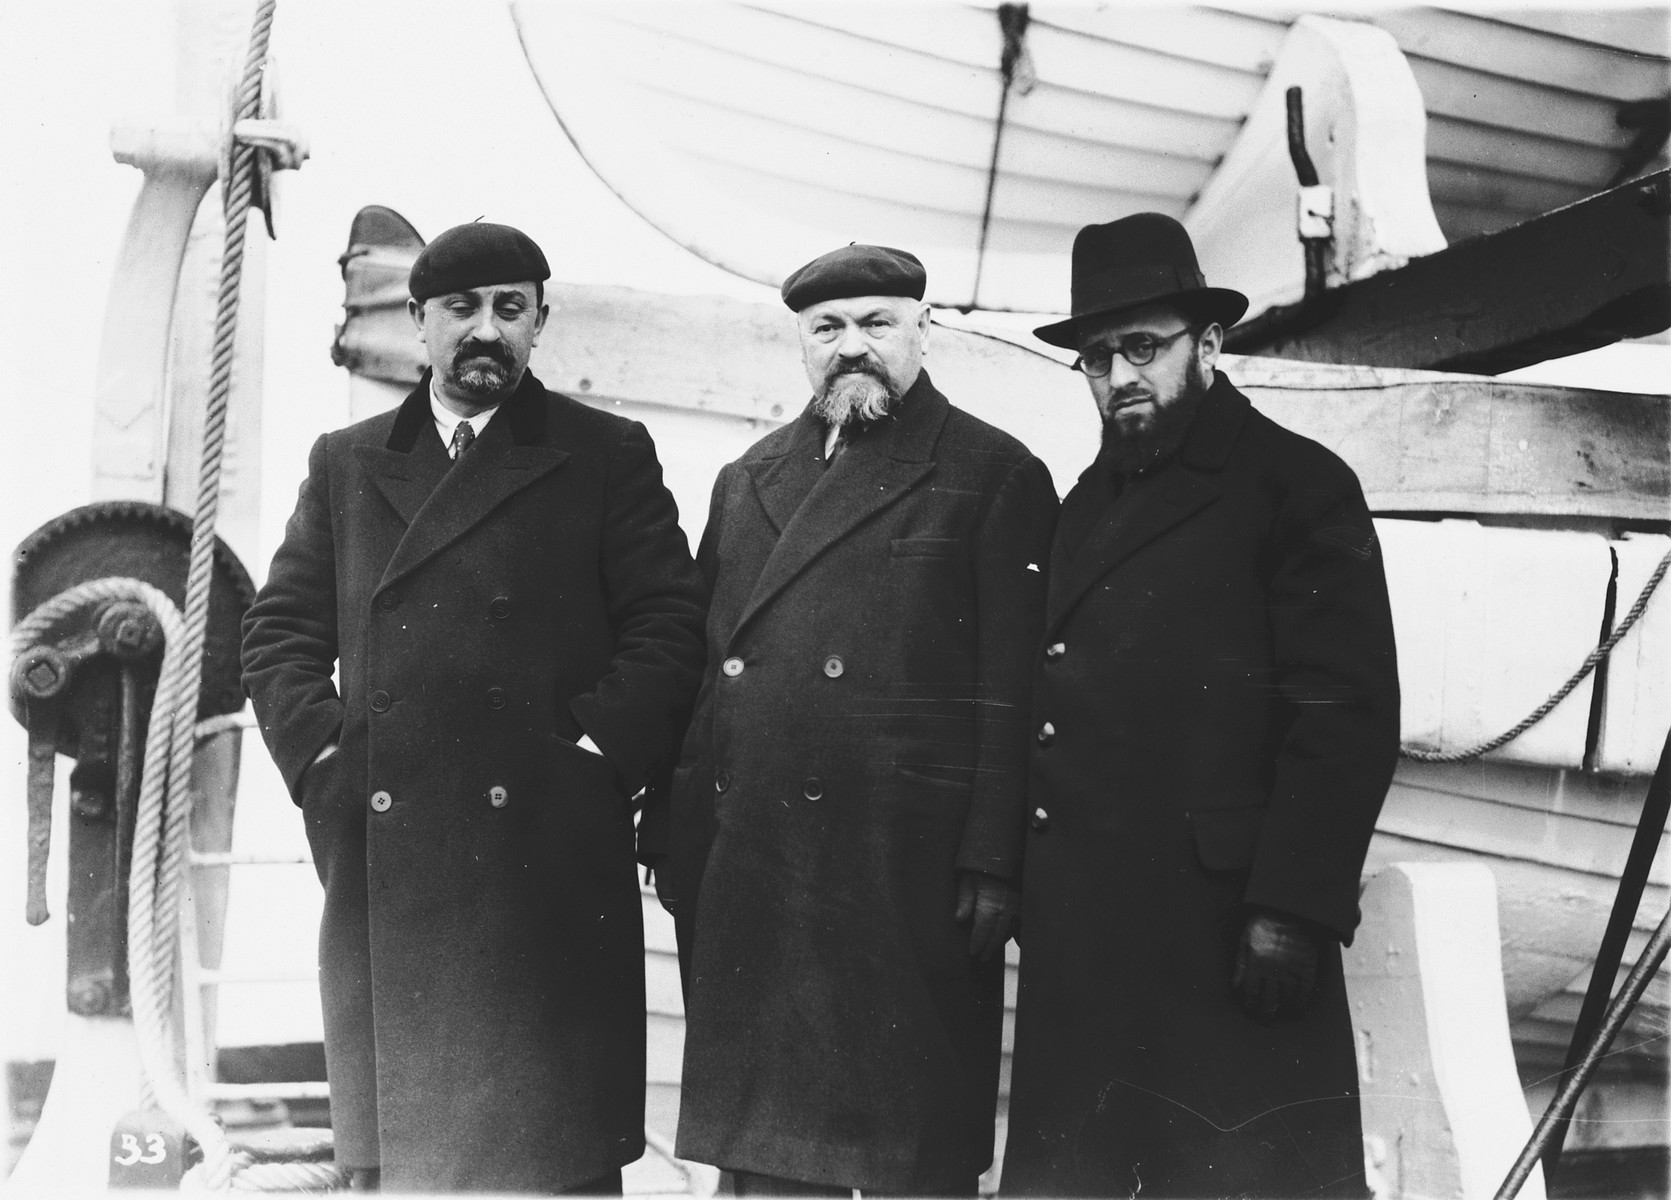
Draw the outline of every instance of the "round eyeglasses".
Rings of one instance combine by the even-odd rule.
[[[1099,378],[1107,376],[1112,368],[1113,357],[1116,352],[1134,366],[1145,366],[1152,362],[1160,350],[1192,330],[1187,326],[1168,335],[1157,336],[1142,331],[1120,340],[1110,347],[1097,347],[1081,353],[1071,366],[1088,376]]]

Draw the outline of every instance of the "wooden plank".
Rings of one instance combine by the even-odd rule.
[[[1558,813],[1567,818],[1616,825],[1633,832],[1646,795],[1646,778],[1621,778],[1514,763],[1479,761],[1463,763],[1424,763],[1401,758],[1394,773],[1396,785],[1453,797],[1473,798],[1544,813]]]
[[[1487,66],[1492,74],[1562,90],[1626,101],[1663,94],[1671,83],[1671,64],[1638,48],[1633,51],[1583,43],[1555,34],[1493,20],[1490,13],[1465,13],[1425,7],[1406,9],[1387,8],[1374,13],[1374,23],[1394,35],[1404,53],[1473,69]]]
[[[1499,859],[1516,860],[1615,880],[1627,856],[1633,829],[1567,818],[1561,814],[1541,813],[1472,797],[1441,795],[1400,785],[1395,779],[1376,825],[1378,832]],[[1651,884],[1662,888],[1671,885],[1671,856],[1663,853],[1650,878]],[[1670,836],[1661,845],[1671,845]]]
[[[1030,29],[1046,27],[1178,56],[1263,76],[1270,68],[1291,23],[1261,11],[1233,12],[1194,6],[1149,5],[1136,12],[1128,8],[1092,6],[1081,3],[1032,4]]]
[[[1462,243],[1331,291],[1319,324],[1302,331],[1263,334],[1255,323],[1230,331],[1228,348],[1290,359],[1493,374],[1666,328],[1671,322],[1671,254],[1666,216],[1671,212],[1671,187],[1664,171],[1495,234]]]
[[[1417,55],[1406,56],[1429,112],[1582,143],[1624,149],[1635,135],[1617,124],[1617,103],[1600,97],[1560,91],[1534,83],[1495,75],[1483,70],[1458,66]]]
[[[848,30],[819,25],[807,9],[780,14],[736,5],[628,5],[550,10],[545,5],[522,3],[517,8],[519,20],[540,31],[534,45],[540,62],[549,51],[553,62],[572,62],[601,53],[600,38],[619,46],[605,61],[610,71],[642,69],[683,57],[711,57],[717,70],[739,55],[765,62],[791,63],[826,78],[844,79],[869,90],[975,114],[995,114],[999,82],[997,55],[1000,44],[994,19],[983,63],[964,62],[930,47],[898,45],[890,48]]]
[[[1434,203],[1453,203],[1468,207],[1487,208],[1510,215],[1518,223],[1576,202],[1591,195],[1607,182],[1605,178],[1594,185],[1544,177],[1529,171],[1536,164],[1520,163],[1521,170],[1502,170],[1475,163],[1453,163],[1429,157],[1427,167],[1429,191]]]
[[[1618,7],[1597,5],[1556,8],[1492,8],[1491,15],[1494,21],[1547,32],[1578,41],[1661,57],[1671,56],[1671,24],[1661,6]]]
[[[1357,471],[1372,509],[1383,513],[1420,511],[1570,515],[1590,514],[1653,520],[1671,519],[1671,404],[1665,398],[1506,383],[1421,372],[1332,366],[1313,376],[1300,364],[1269,359],[1227,360],[1226,372],[1266,415],[1335,449]]]
[[[1118,43],[1093,39],[1045,25],[1028,30],[1027,46],[1039,77],[1059,86],[1104,96],[1140,102],[1153,107],[1230,120],[1244,118],[1263,86],[1262,75]]]
[[[1149,106],[1141,102],[1108,98],[1041,83],[1025,96],[1013,94],[1007,118],[1011,126],[1066,132],[1085,139],[1104,139],[1116,144],[1214,162],[1222,158],[1240,130],[1241,118],[1209,116]]]
[[[1427,123],[1427,153],[1429,164],[1439,161],[1462,166],[1474,165],[1483,169],[1525,172],[1532,169],[1544,178],[1586,185],[1586,195],[1606,187],[1619,163],[1619,154],[1602,148],[1430,113]]]
[[[1339,452],[1359,474],[1374,509],[1381,512],[1495,513],[1661,521],[1671,517],[1671,407],[1664,398],[1542,386],[1423,372],[1230,356],[1222,360],[1226,372],[1267,415]],[[783,307],[707,297],[670,296],[617,287],[553,283],[547,291],[554,313],[532,365],[546,384],[597,405],[631,413],[650,424],[691,536],[698,534],[715,472],[756,438],[797,414],[808,396],[793,319]],[[932,331],[927,367],[953,402],[1021,438],[1047,463],[1063,492],[1094,455],[1098,427],[1081,379],[1021,332],[998,336],[940,326]],[[385,263],[362,280],[355,260],[349,263],[348,316],[337,354],[354,371],[379,373],[408,386],[421,374],[422,354]]]

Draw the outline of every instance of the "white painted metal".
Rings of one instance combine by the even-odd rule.
[[[52,1084],[31,1138],[4,1186],[7,1197],[103,1195],[109,1179],[111,1132],[120,1119],[138,1106],[142,1073],[130,1018],[67,1016],[55,1064]]]
[[[1477,864],[1396,863],[1368,881],[1361,902],[1364,921],[1343,957],[1357,1040],[1364,1129],[1372,1165],[1388,1196],[1490,1198],[1531,1133],[1530,1117],[1520,1091],[1504,1005],[1495,890],[1491,871]],[[1545,1195],[1540,1166],[1519,1195],[1538,1200]]]
[[[1568,678],[1600,639],[1612,562],[1606,539],[1596,534],[1486,527],[1469,520],[1413,521],[1380,519],[1376,523],[1385,556],[1400,662],[1403,737],[1406,741],[1445,751],[1462,749],[1508,730],[1545,700]],[[1540,722],[1489,757],[1502,760],[1572,768],[1583,765],[1594,676],[1590,676]]]
[[[140,130],[123,126],[112,132],[112,152],[116,159],[145,171],[145,181],[133,209],[107,304],[96,387],[92,497],[162,501],[165,435],[165,377],[174,299],[187,240],[198,206],[216,175],[216,147],[211,133],[194,126]]]
[[[1445,241],[1428,200],[1425,173],[1425,115],[1420,92],[1391,35],[1367,24],[1306,16],[1295,23],[1235,145],[1199,197],[1186,219],[1208,278],[1229,283],[1249,294],[1252,312],[1298,300],[1304,292],[1304,265],[1298,242],[1292,197],[1299,191],[1287,141],[1286,89],[1301,87],[1307,147],[1321,184],[1333,187],[1337,201],[1326,275],[1330,286],[1366,276],[1444,248]]]

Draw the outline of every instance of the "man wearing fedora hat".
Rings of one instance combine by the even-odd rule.
[[[1047,616],[1034,685],[1031,812],[1022,909],[1023,946],[1004,1192],[1017,1195],[1272,1196],[1365,1194],[1353,1037],[1339,958],[1357,923],[1358,877],[1398,751],[1398,679],[1381,555],[1356,476],[1335,454],[1261,416],[1216,367],[1223,333],[1247,308],[1241,293],[1207,286],[1183,226],[1157,213],[1082,228],[1074,244],[1071,317],[1035,331],[1047,342],[1076,351],[1104,426],[1101,451],[1065,500],[1051,555]]]
[[[361,1186],[416,1191],[620,1193],[620,1167],[642,1154],[645,1056],[644,961],[631,797],[673,757],[700,671],[703,589],[645,427],[546,390],[526,367],[546,321],[546,259],[531,238],[509,226],[476,222],[439,233],[410,270],[410,315],[432,365],[398,409],[321,436],[267,580],[245,621],[243,676],[270,751],[299,807],[324,893],[318,956],[336,1162]]]
[[[1028,687],[1044,609],[1044,562],[1058,501],[1046,467],[1016,440],[949,404],[922,367],[929,327],[923,264],[906,251],[860,244],[835,249],[789,275],[781,294],[796,318],[812,398],[800,415],[720,471],[697,560],[713,589],[708,624],[708,670],[672,789],[672,863],[658,877],[673,905],[687,968],[687,1027],[677,1153],[730,1171],[739,1194],[850,1196],[853,1191],[969,1197],[992,1160],[1003,1021],[1004,946],[1013,921],[1025,824]]]

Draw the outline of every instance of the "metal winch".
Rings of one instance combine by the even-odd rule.
[[[146,736],[162,655],[163,629],[144,604],[116,598],[69,614],[43,636],[13,648],[9,693],[12,713],[28,730],[28,922],[38,925],[47,919],[46,878],[57,754],[75,759],[71,775],[67,944],[68,1008],[82,1016],[123,1015],[129,1011],[127,964],[127,885]],[[107,578],[133,579],[156,587],[178,606],[184,599],[192,522],[172,509],[144,502],[112,501],[84,506],[56,518],[29,535],[15,551],[12,605],[15,622],[76,585]],[[238,660],[240,622],[255,593],[249,575],[231,551],[217,539],[198,714],[200,720],[237,712],[243,706]]]

